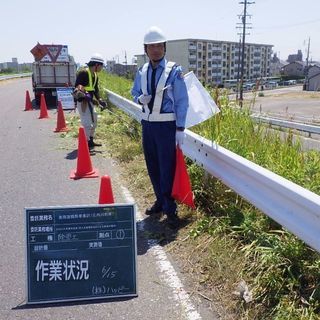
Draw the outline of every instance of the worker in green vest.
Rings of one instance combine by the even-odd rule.
[[[74,96],[77,104],[77,109],[79,113],[82,125],[85,131],[88,142],[88,146],[90,150],[97,146],[101,146],[101,144],[94,141],[95,130],[97,126],[97,113],[95,109],[95,105],[99,105],[103,110],[107,106],[105,101],[100,98],[98,83],[98,74],[103,68],[104,60],[100,54],[93,54],[90,60],[87,64],[87,68],[82,69],[78,72],[75,84]]]

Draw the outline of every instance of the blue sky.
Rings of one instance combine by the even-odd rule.
[[[66,44],[77,62],[84,63],[88,61],[92,53],[99,52],[107,59],[114,59],[124,63],[126,53],[129,64],[135,54],[143,53],[143,35],[151,25],[158,25],[164,32],[169,40],[173,39],[192,38],[233,41],[239,41],[237,23],[241,22],[238,16],[243,13],[243,5],[237,0],[165,0],[154,2],[143,0],[120,0],[116,1],[104,0],[97,0],[93,2],[81,0],[59,0],[53,1],[41,0],[11,0],[1,2],[1,17],[0,21],[1,39],[0,62],[11,61],[11,57],[17,57],[20,63],[34,61],[30,50],[38,41],[42,44]],[[290,53],[295,53],[301,49],[305,59],[308,39],[310,36],[310,58],[320,61],[320,0],[255,0],[255,3],[248,6],[248,13],[252,15],[248,20],[252,27],[246,41],[274,45],[273,49],[284,61]]]

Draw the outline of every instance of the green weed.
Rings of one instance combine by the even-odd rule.
[[[246,278],[255,300],[249,305],[242,305],[240,319],[319,319],[320,283],[320,256],[289,232],[285,230],[277,223],[262,213],[226,186],[219,180],[206,173],[202,168],[187,160],[188,168],[199,214],[199,218],[188,231],[193,240],[201,239],[206,235],[211,239],[229,239],[230,243],[236,243],[237,252],[242,254],[243,260],[240,264],[238,259],[234,260],[234,264],[225,268],[235,274],[237,279]],[[288,138],[284,141],[279,132],[274,133],[264,125],[253,122],[250,117],[250,108],[246,107],[239,109],[233,101],[229,101],[226,91],[216,89],[211,92],[221,111],[218,115],[191,129],[192,130],[245,158],[302,186],[320,195],[320,156],[318,151],[302,151],[300,142],[293,142],[293,132],[289,132]],[[109,151],[119,161],[132,163],[131,174],[131,187],[150,197],[152,193],[145,171],[142,154],[140,125],[110,105],[110,112],[102,112],[97,134],[100,138],[108,141]],[[215,274],[214,269],[218,267],[223,271],[223,264],[232,263],[232,259],[226,259],[232,249],[228,246],[224,256],[220,246],[214,241],[205,241],[210,254],[207,260],[203,261],[203,272],[207,272],[202,283],[219,282],[227,274]],[[133,82],[126,79],[102,73],[100,80],[101,87],[105,87],[131,100],[130,91]],[[241,268],[240,272],[236,267]]]

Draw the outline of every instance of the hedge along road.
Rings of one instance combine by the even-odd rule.
[[[76,159],[77,139],[71,148],[63,148],[63,139],[52,130],[56,127],[56,110],[48,110],[50,119],[39,119],[39,110],[24,112],[25,94],[28,89],[32,97],[31,79],[13,80],[0,82],[1,115],[2,123],[0,128],[1,164],[0,168],[1,186],[0,219],[1,229],[0,237],[1,245],[0,276],[0,319],[74,319],[78,320],[85,319],[155,319],[159,320],[182,319],[218,319],[215,315],[197,301],[192,301],[178,277],[179,273],[172,266],[164,249],[144,237],[145,232],[149,227],[138,209],[137,221],[138,239],[137,261],[138,297],[131,298],[96,300],[32,306],[26,304],[25,217],[24,207],[29,207],[97,204],[101,179],[85,179],[75,180],[69,179],[70,171],[76,167]],[[111,177],[114,196],[117,203],[134,202],[118,175],[116,166],[111,159],[95,156],[90,158],[94,167],[99,169],[101,175],[107,174]]]

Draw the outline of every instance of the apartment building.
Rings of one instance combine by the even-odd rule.
[[[181,39],[177,40],[169,40],[167,43],[167,59],[175,61],[183,67],[184,72],[193,71],[200,81],[209,84],[223,84],[225,80],[237,79],[241,73],[241,47],[238,42],[223,41],[196,39]],[[250,80],[258,79],[262,77],[266,77],[270,75],[270,68],[272,49],[273,45],[246,43],[245,48],[244,80]]]

